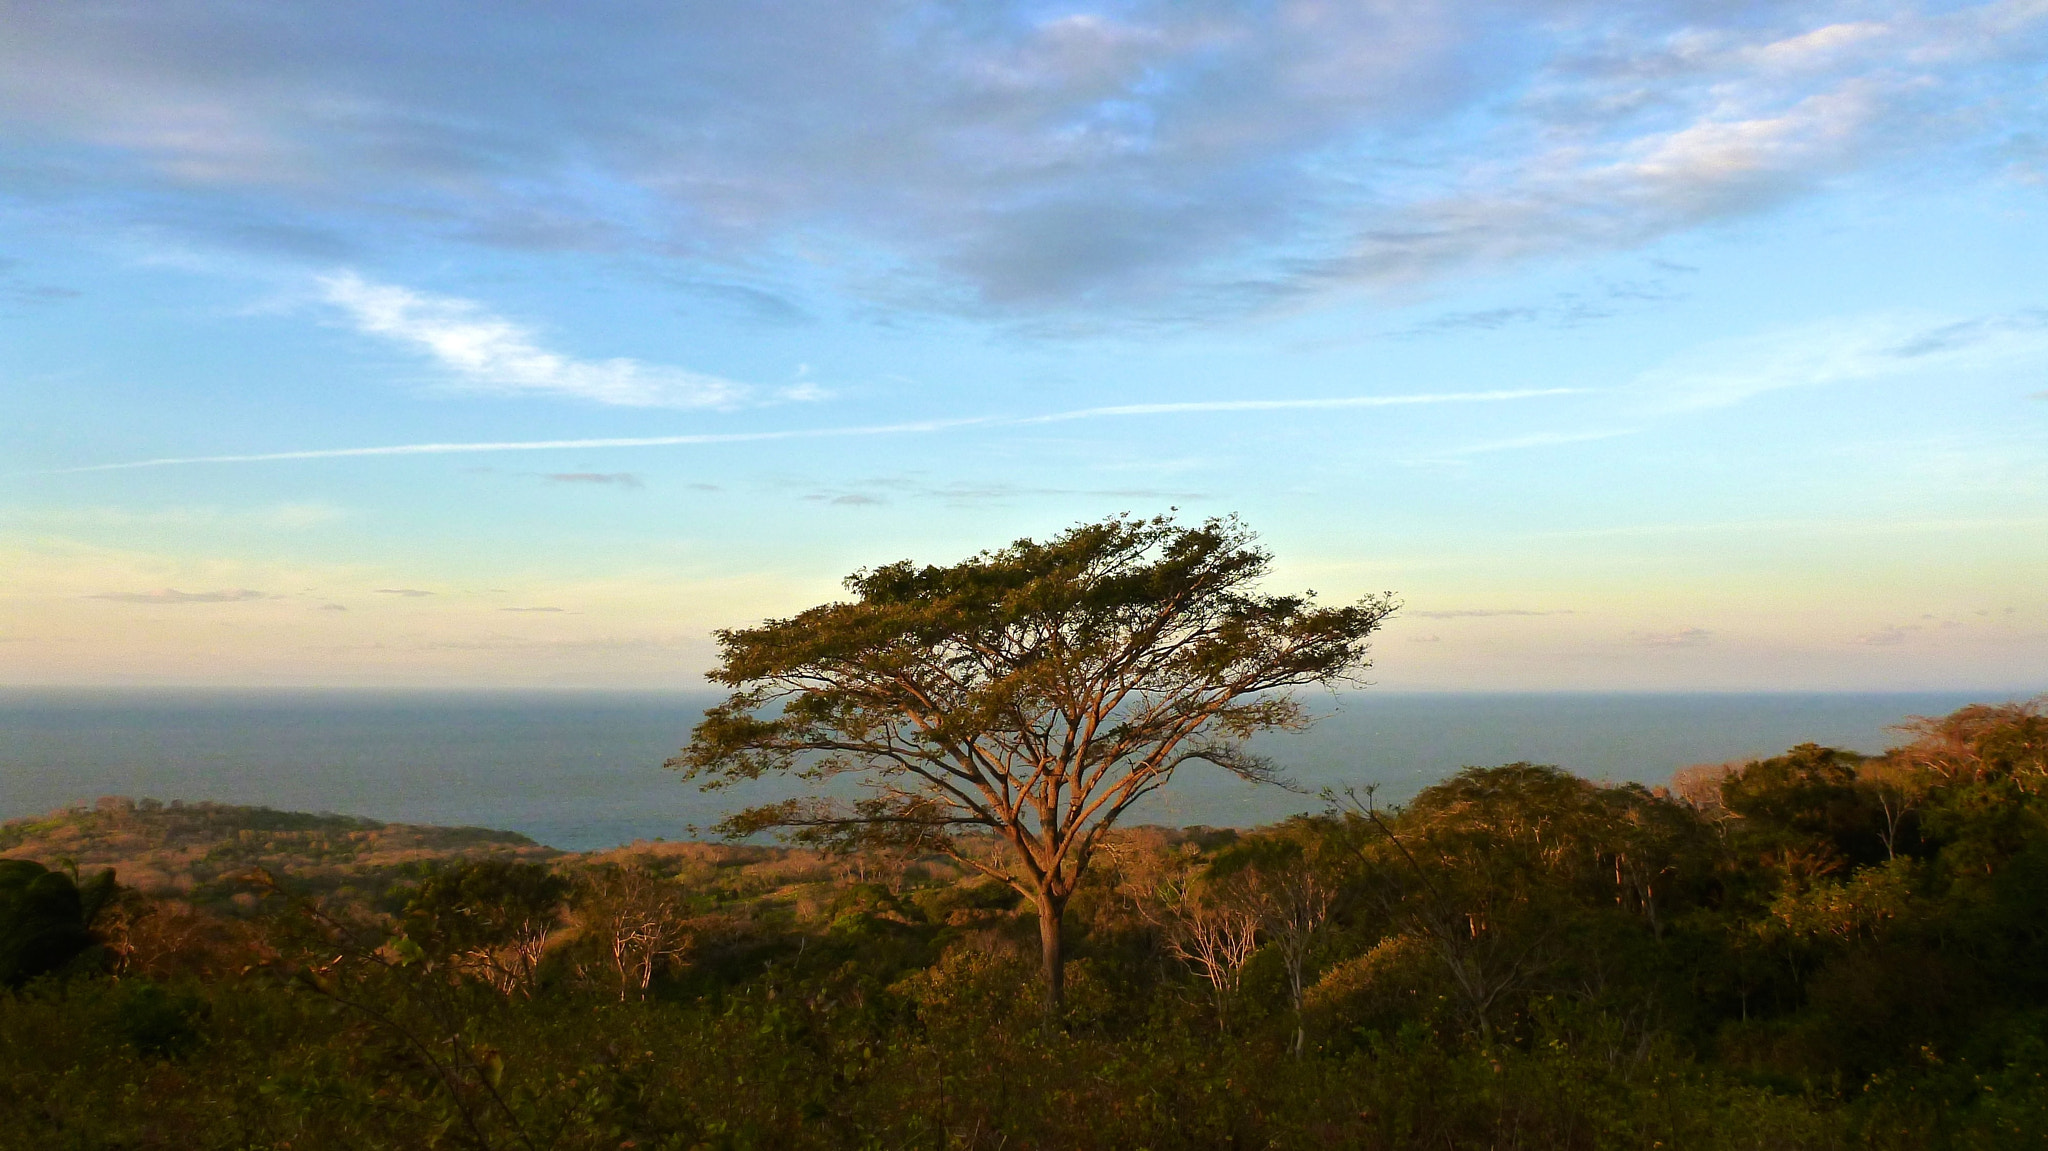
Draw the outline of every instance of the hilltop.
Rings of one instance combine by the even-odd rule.
[[[212,901],[230,896],[234,878],[258,868],[289,874],[315,890],[328,891],[367,887],[378,890],[433,863],[464,858],[496,857],[541,862],[563,855],[518,833],[481,828],[387,823],[349,815],[281,811],[259,806],[104,797],[89,806],[68,807],[41,816],[0,823],[0,854],[86,870],[113,868],[122,884],[148,897]]]
[[[382,822],[354,815],[284,811],[260,806],[105,797],[0,825],[0,855],[82,874],[111,868],[130,905],[175,909],[177,914],[239,917],[254,913],[261,903],[259,873],[284,881],[289,889],[355,913],[377,915],[398,911],[409,892],[435,871],[487,860],[538,865],[578,877],[621,869],[660,880],[705,908],[718,907],[730,918],[788,929],[826,929],[849,887],[881,884],[901,896],[915,889],[946,888],[964,878],[963,868],[947,860],[841,856],[803,848],[693,841],[643,840],[599,851],[567,852],[544,846],[519,833],[485,828]],[[1149,841],[1176,842],[1196,833],[1136,828],[1129,833]]]

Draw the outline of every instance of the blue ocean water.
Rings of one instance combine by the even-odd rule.
[[[389,821],[478,825],[520,831],[555,847],[583,851],[656,836],[682,838],[736,807],[787,793],[770,782],[706,794],[661,768],[714,697],[701,694],[0,690],[0,820],[32,815],[103,795],[219,801],[362,815]],[[1887,727],[1912,714],[1939,714],[1978,699],[1958,694],[1402,694],[1368,692],[1309,700],[1326,717],[1307,733],[1269,737],[1260,746],[1311,794],[1249,785],[1197,764],[1133,815],[1133,822],[1245,826],[1316,808],[1313,792],[1325,786],[1379,784],[1382,797],[1394,803],[1460,767],[1525,760],[1556,764],[1595,778],[1661,783],[1679,766],[1772,754],[1807,740],[1875,752],[1895,741]]]

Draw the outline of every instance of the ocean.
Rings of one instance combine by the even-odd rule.
[[[640,839],[689,837],[735,807],[789,794],[787,784],[770,781],[704,794],[661,767],[714,697],[706,694],[0,689],[0,820],[33,815],[105,795],[223,802],[361,815],[388,821],[484,826],[514,830],[566,851],[600,849]],[[1369,692],[1308,698],[1324,718],[1309,732],[1263,738],[1259,744],[1308,794],[1246,783],[1196,764],[1126,821],[1247,827],[1320,807],[1313,793],[1324,787],[1377,784],[1382,798],[1395,803],[1463,766],[1525,761],[1555,764],[1596,779],[1660,783],[1681,766],[1769,755],[1808,741],[1875,753],[1897,741],[1887,727],[1912,714],[1941,714],[1980,697],[1960,694],[1405,694]]]

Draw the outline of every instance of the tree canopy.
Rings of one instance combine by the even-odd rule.
[[[695,728],[691,744],[669,763],[708,788],[783,771],[815,783],[857,772],[865,797],[848,802],[814,796],[746,810],[724,824],[735,835],[782,827],[819,842],[891,838],[949,852],[960,829],[989,829],[1011,847],[1008,867],[961,857],[1036,901],[1050,1001],[1060,997],[1060,915],[1109,827],[1143,797],[1167,785],[1181,766],[1201,760],[1253,782],[1277,779],[1272,765],[1246,747],[1256,732],[1305,726],[1308,714],[1289,688],[1354,681],[1368,665],[1369,638],[1396,606],[1389,594],[1340,607],[1259,590],[1272,558],[1234,517],[1184,527],[1169,517],[1117,518],[1076,526],[1042,543],[1027,538],[949,566],[919,566],[907,560],[856,573],[845,581],[854,598],[717,635],[724,662],[710,677],[736,690]]]

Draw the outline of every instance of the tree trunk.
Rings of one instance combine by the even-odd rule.
[[[1063,997],[1063,949],[1062,920],[1065,900],[1041,889],[1036,895],[1041,941],[1043,972],[1045,983],[1045,1010],[1048,1020],[1056,1018],[1061,1008]]]
[[[1296,1026],[1290,1052],[1296,1059],[1302,1058],[1305,1048],[1305,1019],[1304,1015],[1305,983],[1305,952],[1300,949],[1290,949],[1287,955],[1290,997]]]

